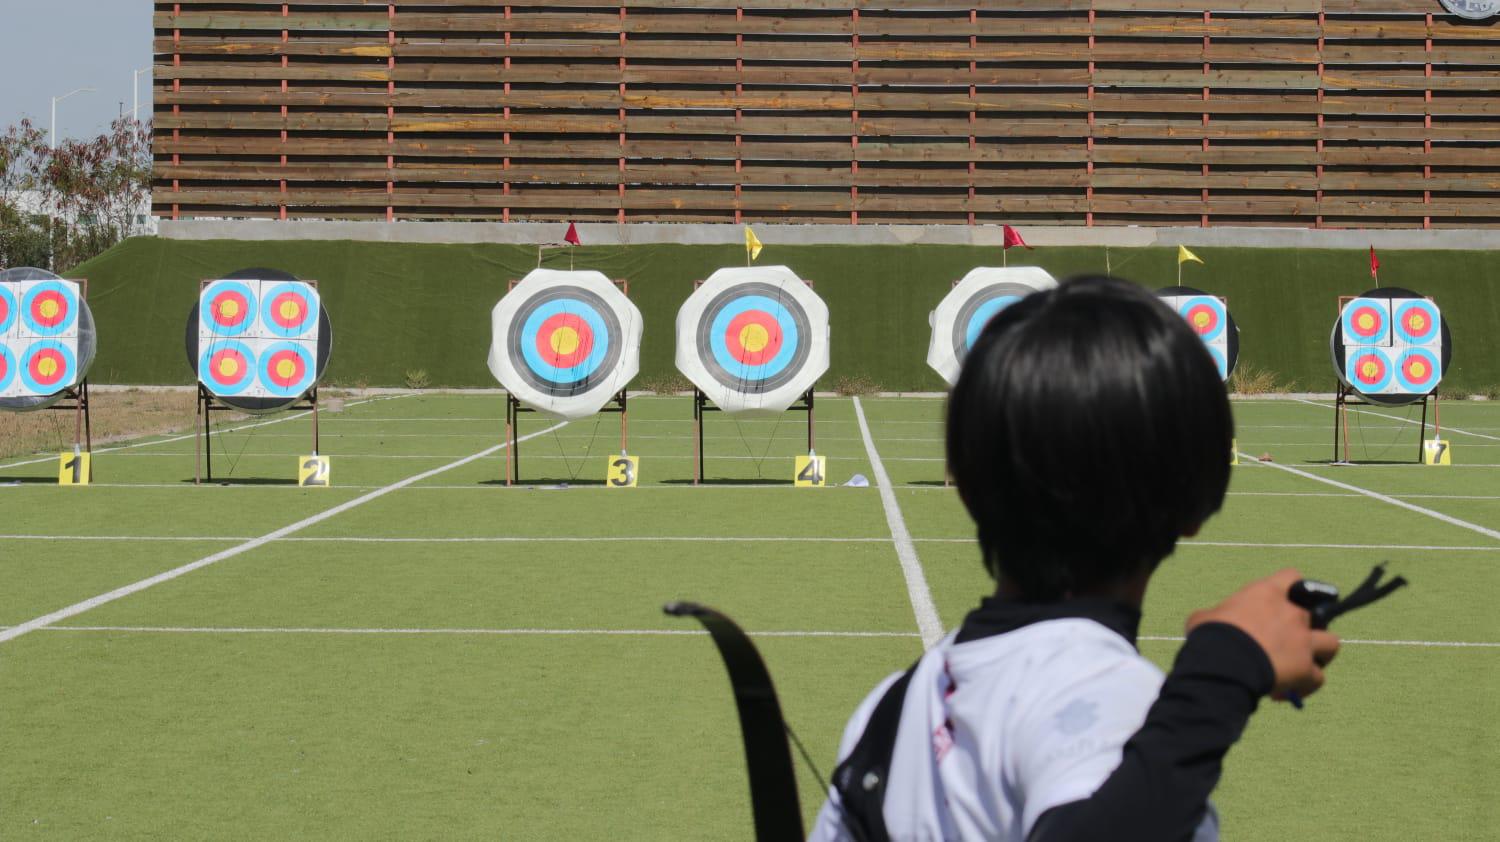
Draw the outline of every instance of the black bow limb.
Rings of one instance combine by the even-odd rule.
[[[785,722],[768,670],[747,634],[724,614],[705,606],[689,602],[672,602],[663,607],[666,615],[696,618],[710,634],[722,657],[735,695],[745,749],[757,840],[764,842],[805,839],[794,768],[787,739]]]

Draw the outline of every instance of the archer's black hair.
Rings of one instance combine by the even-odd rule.
[[[1225,389],[1210,354],[1186,322],[1149,291],[1133,283],[1100,276],[1083,276],[1025,298],[995,316],[969,351],[948,405],[947,458],[950,472],[976,525],[986,567],[996,579],[1007,578],[1027,601],[1055,601],[1096,591],[1153,568],[1173,550],[1178,537],[1192,532],[1221,507],[1228,481],[1233,422]]]

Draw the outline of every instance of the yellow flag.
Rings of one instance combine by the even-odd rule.
[[[762,244],[758,239],[750,227],[746,225],[745,230],[745,243],[749,260],[753,261],[758,257],[762,249]]]
[[[1202,260],[1192,252],[1184,246],[1179,245],[1177,262],[1179,266],[1186,262],[1191,261],[1203,264]]]

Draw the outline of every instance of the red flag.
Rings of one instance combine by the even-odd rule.
[[[1025,243],[1020,234],[1015,229],[1008,225],[1003,225],[1003,250],[1007,250],[1012,247],[1017,246],[1021,246],[1031,250],[1032,247]]]
[[[1380,264],[1373,245],[1371,244],[1369,252],[1370,271],[1372,278],[1378,279],[1378,269]]]
[[[566,243],[577,246],[582,244],[575,224],[571,222],[563,239]]]

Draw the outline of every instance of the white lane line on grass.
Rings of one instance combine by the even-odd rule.
[[[138,448],[174,443],[194,438],[196,433],[96,449],[92,451],[94,456]],[[260,421],[211,431],[209,435],[213,436],[257,427],[261,428],[302,418],[311,415],[311,411],[305,411],[267,421]],[[0,470],[57,461],[56,454],[45,457],[23,461],[0,464]],[[414,395],[391,395],[370,398],[345,404],[345,409],[374,402],[409,397]]]
[[[1247,454],[1240,453],[1241,458],[1249,464],[1283,471],[1301,477],[1360,494],[1385,503],[1436,519],[1443,522],[1466,529],[1496,540],[1500,542],[1500,531],[1476,524],[1378,492],[1335,480],[1275,462],[1260,462]]]
[[[1341,639],[1341,644],[1380,646],[1432,648],[1500,648],[1500,642],[1435,641],[1360,639]],[[1180,642],[1184,641],[1184,636],[1160,635],[1139,635],[1137,641]]]
[[[508,444],[502,443],[442,466],[414,475],[333,507],[284,527],[192,562],[63,608],[0,632],[0,644],[28,633],[184,575],[195,570],[217,563],[281,539],[412,484],[473,462],[502,450]],[[565,422],[521,437],[519,441],[543,435],[565,426]]]
[[[1178,546],[1273,549],[1324,549],[1442,551],[1500,552],[1500,546],[1411,545],[1389,544],[1313,543],[1225,542],[1221,541],[1184,540],[1179,542]],[[916,543],[938,543],[973,544],[974,538],[945,537],[913,538]]]
[[[608,543],[631,542],[656,543],[839,543],[890,543],[891,538],[881,537],[774,536],[766,537],[705,536],[437,536],[377,537],[301,536],[276,538],[265,542],[338,543]],[[248,536],[57,535],[29,534],[0,534],[0,540],[35,541],[131,541],[154,542],[229,542],[259,540]]]
[[[701,636],[709,634],[703,629],[559,629],[537,628],[360,628],[268,627],[145,627],[123,626],[50,626],[45,631],[62,632],[97,632],[187,634],[313,634],[336,635],[469,635],[514,636]],[[770,630],[747,632],[753,637],[860,638],[918,638],[918,633],[908,632]]]
[[[925,649],[930,647],[943,637],[943,630],[912,538],[900,511],[889,477],[873,441],[868,423],[859,397],[854,396],[853,407],[879,492],[893,542],[900,561],[910,600]]]
[[[1369,410],[1347,409],[1348,412],[1376,417],[1388,420],[1392,420],[1411,425],[1422,425],[1423,422]],[[1500,442],[1500,436],[1485,434],[1444,425],[1441,430]],[[1333,408],[1333,404],[1321,403],[1299,398],[1295,401],[1308,405],[1317,407],[1324,410]]]

